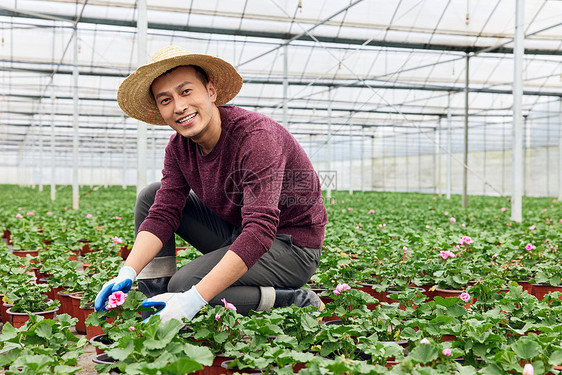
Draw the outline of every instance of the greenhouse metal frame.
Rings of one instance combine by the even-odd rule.
[[[562,115],[562,2],[551,0],[395,0],[391,1],[359,0],[345,2],[300,0],[290,1],[168,1],[164,4],[155,0],[4,0],[0,6],[1,39],[0,68],[2,79],[0,117],[0,182],[33,185],[143,185],[159,179],[164,148],[172,132],[168,127],[146,125],[125,116],[116,104],[116,92],[120,82],[160,47],[176,43],[194,52],[212,54],[231,62],[245,79],[243,89],[231,103],[269,115],[290,130],[306,150],[320,175],[326,175],[326,189],[399,191],[453,194],[560,196],[562,158],[560,122]]]

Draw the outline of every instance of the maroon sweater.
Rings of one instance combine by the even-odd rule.
[[[230,247],[244,261],[248,268],[252,267],[264,253],[268,251],[277,233],[291,235],[295,245],[314,248],[322,248],[327,214],[322,200],[319,180],[306,153],[293,136],[283,127],[269,117],[234,106],[219,107],[221,118],[221,135],[216,145],[208,155],[202,155],[195,143],[176,133],[171,138],[166,148],[162,181],[149,214],[138,230],[152,232],[165,244],[179,226],[182,211],[190,188],[207,207],[224,220],[242,229],[241,233]]]

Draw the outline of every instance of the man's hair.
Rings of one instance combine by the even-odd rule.
[[[195,70],[195,74],[198,79],[202,82],[204,86],[207,86],[209,79],[207,74],[205,70],[199,66],[195,65],[181,65],[170,69],[162,74],[162,75],[166,75],[176,69],[182,66],[186,66],[191,67]]]

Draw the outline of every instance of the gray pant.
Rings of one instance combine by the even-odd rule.
[[[173,292],[181,292],[186,291],[199,282],[222,258],[232,243],[242,230],[220,218],[205,206],[194,193],[190,192],[183,211],[181,222],[176,233],[203,254],[180,269],[176,271],[175,266],[176,249],[174,236],[166,243],[154,259],[139,275],[139,288],[149,297],[166,291]],[[321,254],[321,249],[301,247],[292,243],[292,236],[284,234],[277,234],[271,247],[252,268],[228,288],[210,301],[210,305],[221,304],[222,297],[235,305],[240,313],[246,314],[251,310],[268,310],[274,303],[274,288],[299,288],[307,282],[317,269]],[[137,199],[135,210],[135,235],[154,201],[156,192],[160,187],[160,183],[153,183],[142,190]]]

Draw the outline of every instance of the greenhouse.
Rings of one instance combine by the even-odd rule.
[[[70,0],[1,0],[0,5],[0,297],[0,371],[7,374],[354,374],[562,374],[562,264],[557,253],[562,232],[562,5],[560,0],[246,0],[242,1]]]

